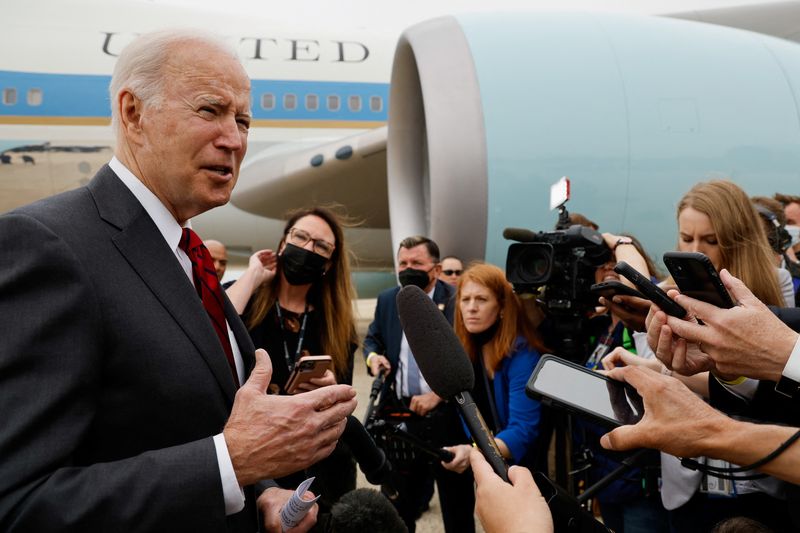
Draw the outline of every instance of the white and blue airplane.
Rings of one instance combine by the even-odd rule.
[[[612,13],[583,13],[586,2],[557,2],[573,12],[552,12],[537,6],[520,12],[470,13],[416,25],[402,34],[396,51],[400,20],[388,13],[348,22],[325,17],[334,2],[303,5],[328,27],[320,29],[300,18],[283,24],[263,8],[227,3],[225,12],[166,2],[77,0],[26,2],[5,10],[0,61],[0,212],[85,183],[112,154],[107,88],[116,55],[135,33],[176,25],[208,27],[229,37],[240,52],[252,80],[254,120],[249,151],[232,204],[199,217],[193,222],[203,237],[223,240],[239,257],[276,244],[282,225],[277,219],[288,208],[316,202],[338,202],[365,224],[349,233],[363,273],[392,266],[393,241],[412,233],[430,233],[446,252],[503,263],[507,243],[499,237],[503,226],[551,227],[554,220],[544,201],[549,183],[565,173],[572,177],[576,197],[572,205],[615,232],[630,228],[643,238],[665,239],[670,201],[709,172],[725,173],[766,193],[797,186],[797,116],[790,60],[800,33],[799,2],[713,1],[591,4],[595,9],[608,7]],[[465,7],[454,2],[433,6],[411,3],[404,13],[408,24]],[[352,27],[370,20],[370,31]],[[773,133],[752,142],[765,129]],[[653,210],[656,200],[669,208]]]

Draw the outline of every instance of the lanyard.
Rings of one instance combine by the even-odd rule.
[[[299,331],[299,335],[296,352],[294,358],[290,359],[288,347],[285,337],[285,332],[281,310],[279,303],[276,299],[275,305],[280,328],[281,328],[285,359],[289,371],[291,372],[297,359],[301,352],[305,333],[308,313],[308,303],[305,307],[301,327]]]
[[[607,332],[603,335],[600,338],[595,349],[589,357],[585,365],[588,368],[595,370],[598,368],[602,358],[610,352],[614,342],[614,340],[624,328],[624,325],[620,320],[611,332]]]

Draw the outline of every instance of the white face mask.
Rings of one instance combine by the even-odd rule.
[[[798,244],[800,244],[800,226],[792,225],[786,225],[785,228],[791,237],[791,246],[793,247]]]

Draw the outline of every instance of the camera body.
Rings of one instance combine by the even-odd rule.
[[[547,311],[557,315],[580,313],[596,305],[597,297],[588,290],[595,282],[595,269],[612,258],[611,250],[606,246],[600,233],[588,227],[573,224],[568,229],[534,233],[524,242],[520,242],[510,245],[507,255],[506,266],[506,275],[517,293],[532,293],[544,288],[541,299]]]

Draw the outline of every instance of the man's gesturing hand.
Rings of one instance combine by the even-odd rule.
[[[346,385],[333,385],[293,396],[265,395],[273,371],[266,351],[259,349],[256,353],[256,364],[249,378],[237,392],[231,414],[223,432],[237,479],[242,486],[251,484],[261,479],[279,477],[302,469],[321,460],[332,452],[345,427],[347,417],[356,408],[355,389]]]

